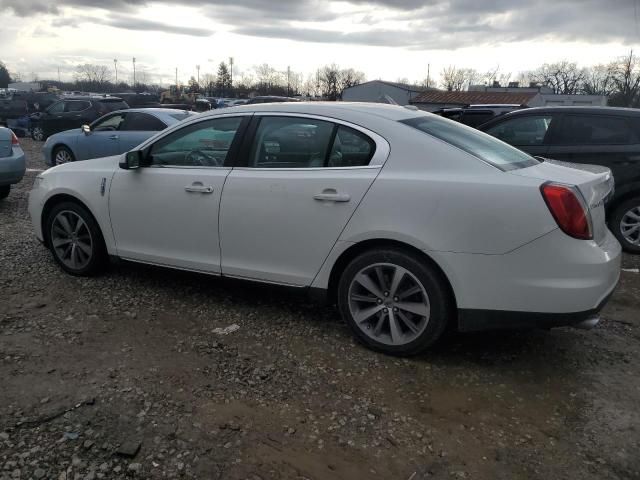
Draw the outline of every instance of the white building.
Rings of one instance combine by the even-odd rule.
[[[420,94],[431,89],[417,86],[379,80],[374,80],[343,89],[342,96],[342,101],[385,103],[403,105],[408,105]]]
[[[15,91],[28,92],[36,92],[41,90],[41,84],[37,82],[17,82],[15,83],[9,83],[8,86],[9,89],[14,89]]]

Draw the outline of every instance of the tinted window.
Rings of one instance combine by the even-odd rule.
[[[91,129],[94,131],[110,131],[119,130],[121,126],[125,119],[125,113],[118,113],[101,119],[97,121],[93,124]]]
[[[485,132],[512,145],[521,146],[530,146],[541,145],[544,143],[546,134],[552,122],[552,117],[548,115],[546,116],[529,116],[510,119],[488,128]]]
[[[101,100],[97,102],[97,108],[102,112],[109,112],[117,110],[128,109],[129,107],[127,103],[121,100]]]
[[[610,145],[631,143],[632,139],[631,131],[625,118],[599,115],[566,115],[561,128],[554,143],[562,144],[583,145],[608,144]]]
[[[327,167],[342,167],[363,166],[368,165],[375,151],[375,142],[364,134],[348,127],[342,126],[338,126],[335,137],[329,157]]]
[[[47,110],[48,113],[55,114],[64,112],[64,102],[61,101],[50,106]]]
[[[242,120],[242,117],[230,117],[210,120],[187,126],[163,138],[155,143],[151,150],[152,164],[162,166],[193,166],[208,167],[223,166],[233,140]]]
[[[90,102],[86,101],[66,101],[65,104],[65,111],[68,112],[79,112],[83,111],[87,109],[91,106]]]
[[[121,130],[128,131],[160,131],[165,129],[166,125],[160,120],[158,118],[148,114],[134,112],[130,112],[127,116],[124,124]]]
[[[287,117],[263,117],[260,121],[251,150],[249,166],[259,168],[302,168],[321,167],[325,166],[335,124],[328,122],[303,118]]]
[[[539,162],[529,155],[518,149],[496,139],[491,136],[455,122],[433,115],[426,115],[401,121],[405,124],[450,144],[502,170],[511,170],[539,164]]]
[[[478,126],[490,120],[494,116],[493,112],[489,111],[465,111],[461,121],[463,124],[468,125],[474,127]]]
[[[192,116],[197,114],[193,112],[184,112],[186,113],[178,114],[171,114],[170,116],[176,120],[179,121],[181,121]]]

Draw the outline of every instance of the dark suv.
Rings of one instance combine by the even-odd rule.
[[[472,127],[477,127],[485,123],[494,118],[518,109],[526,108],[525,106],[516,104],[478,104],[476,105],[469,105],[462,107],[443,108],[433,111],[432,113],[451,119]]]
[[[44,112],[32,115],[32,137],[36,140],[43,140],[52,135],[62,131],[80,127],[85,124],[89,124],[103,115],[112,111],[130,108],[121,98],[106,96],[72,96],[60,100],[49,106]]]
[[[609,227],[627,252],[640,253],[640,110],[608,107],[541,107],[512,112],[481,125],[479,129],[535,156],[581,164],[599,165],[611,168],[615,181],[615,191],[613,197],[608,200],[607,209]]]

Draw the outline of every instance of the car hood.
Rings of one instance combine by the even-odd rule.
[[[117,155],[77,162],[70,162],[47,169],[44,173],[44,175],[56,173],[75,172],[91,172],[93,171],[98,172],[113,171],[119,167],[119,162],[122,156],[123,155]]]

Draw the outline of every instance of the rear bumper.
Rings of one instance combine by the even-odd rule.
[[[596,315],[605,304],[617,285],[620,274],[621,246],[607,229],[604,241],[600,243],[572,239],[558,229],[512,252],[502,255],[479,255],[455,253],[429,252],[444,271],[452,285],[459,311],[459,328],[463,331],[474,331],[486,329],[514,329],[536,327],[547,328],[566,325],[575,325]]]
[[[14,154],[10,157],[4,157],[0,158],[0,186],[11,185],[20,182],[25,174],[26,168],[25,157],[23,151],[14,147]]]
[[[598,306],[592,309],[580,312],[564,313],[554,313],[507,311],[463,309],[458,310],[458,331],[463,332],[470,332],[492,330],[509,330],[542,328],[547,329],[566,326],[573,326],[586,329],[585,323],[593,321],[590,326],[596,325],[600,311],[604,308],[616,287],[602,300]]]

